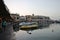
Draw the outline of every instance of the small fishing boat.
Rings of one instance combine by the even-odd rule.
[[[26,29],[33,28],[37,28],[38,27],[38,23],[36,22],[24,22],[26,23],[21,24],[23,23],[19,24],[21,25],[20,29]]]

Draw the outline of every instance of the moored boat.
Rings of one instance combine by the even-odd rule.
[[[38,23],[36,22],[27,22],[21,26],[20,29],[26,29],[33,28],[37,28],[38,27]]]

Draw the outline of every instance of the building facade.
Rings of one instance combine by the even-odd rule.
[[[26,21],[26,17],[24,16],[20,16],[20,22],[25,22]]]
[[[19,22],[20,21],[20,17],[19,14],[10,14],[10,15],[14,21],[15,22]]]
[[[34,15],[36,16],[31,15],[33,16],[29,15],[26,15],[27,21],[30,21],[42,23],[47,23],[51,21],[50,17],[44,16]]]

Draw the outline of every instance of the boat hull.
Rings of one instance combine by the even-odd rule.
[[[21,26],[20,29],[26,29],[37,28],[39,26],[37,25],[29,25],[27,26]]]

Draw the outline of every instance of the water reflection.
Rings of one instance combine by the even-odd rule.
[[[18,27],[13,27],[14,31],[16,32],[20,30],[26,31],[28,34],[32,34],[32,31],[39,29],[49,28],[50,24],[51,23],[42,24],[44,23],[40,24],[39,25],[39,26],[35,28],[28,28],[30,29],[26,28],[28,29],[24,28],[22,29]],[[53,33],[53,30],[52,31]]]

